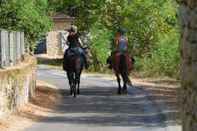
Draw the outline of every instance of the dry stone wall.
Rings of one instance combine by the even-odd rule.
[[[0,69],[0,118],[4,117],[8,115],[12,112],[15,111],[23,105],[27,103],[32,96],[34,95],[34,91],[36,86],[36,62],[35,58],[30,56],[26,56],[24,61],[19,65],[12,67],[4,69]]]
[[[182,109],[181,111],[182,119],[183,131],[197,131],[197,0],[178,0],[180,3],[180,14],[182,30],[181,47],[181,55],[182,59],[181,70],[182,76],[181,74],[182,87],[180,95],[181,105]]]

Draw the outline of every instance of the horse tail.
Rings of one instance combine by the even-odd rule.
[[[120,60],[119,67],[120,73],[121,73],[125,83],[130,83],[130,80],[128,76],[129,75],[129,71],[127,62],[127,58],[126,58],[125,54],[121,54],[120,56]]]
[[[83,64],[82,58],[80,57],[76,57],[75,62],[75,69],[77,72],[82,70]]]
[[[119,66],[119,70],[122,72],[128,72],[127,61],[126,60],[126,56],[123,54],[121,54],[120,57]]]

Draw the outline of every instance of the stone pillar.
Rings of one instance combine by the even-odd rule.
[[[20,38],[21,48],[21,55],[24,55],[25,53],[25,41],[24,36],[25,38],[24,33],[25,32],[21,32],[20,34]]]
[[[21,60],[21,39],[20,32],[16,32],[16,54],[17,62],[20,62]]]
[[[9,58],[8,55],[9,57],[8,53],[9,55],[8,46],[9,48],[8,43],[8,32],[4,30],[1,30],[0,33],[0,66],[1,68],[4,67],[8,66],[9,62]]]
[[[182,119],[183,131],[196,131],[197,129],[197,0],[178,0],[180,3],[180,14],[182,30],[181,47],[181,55],[182,59],[181,68],[181,76],[182,85],[180,99],[181,97],[181,104],[182,108],[180,115],[182,115]]]
[[[14,34],[15,33],[11,32],[10,31],[9,36],[10,50],[9,54],[10,52],[10,63],[12,67],[15,63],[15,58],[14,49],[15,51],[14,44]]]
[[[55,58],[59,56],[59,55],[63,56],[63,51],[61,50],[60,41],[60,35],[59,31],[51,31],[50,33],[49,31],[47,38],[46,43],[47,41],[47,55],[53,58]]]

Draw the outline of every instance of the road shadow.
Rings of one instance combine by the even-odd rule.
[[[175,83],[174,82],[175,87],[169,87],[163,86],[165,87],[159,86],[155,86],[157,85],[152,86],[148,85],[141,85],[138,87],[142,90],[144,90],[149,93],[147,94],[148,98],[152,101],[157,105],[158,105],[159,110],[165,115],[166,119],[166,123],[169,124],[173,125],[174,124],[181,124],[181,121],[179,109],[178,97],[178,93],[180,89],[179,85],[178,85]]]
[[[177,100],[176,96],[177,90],[176,88],[156,87],[157,86],[137,85],[132,88],[130,86],[128,95],[117,95],[117,86],[106,86],[100,85],[96,86],[88,85],[83,85],[81,89],[80,95],[75,98],[69,95],[69,90],[59,90],[58,93],[61,94],[61,102],[56,104],[56,108],[48,106],[47,104],[38,103],[34,102],[34,104],[39,105],[41,107],[50,109],[54,115],[42,117],[44,116],[38,116],[38,115],[27,112],[23,114],[25,117],[29,117],[31,119],[39,117],[42,118],[42,122],[49,123],[59,123],[72,124],[85,125],[108,126],[119,126],[130,127],[134,126],[153,127],[165,127],[166,124],[171,125],[175,125],[179,124]],[[114,85],[109,82],[105,84],[109,85]]]
[[[81,89],[81,94],[76,99],[69,95],[69,90],[62,90],[61,93],[63,95],[61,104],[60,102],[55,110],[55,112],[59,114],[54,116],[46,117],[41,121],[49,123],[57,123],[78,124],[82,124],[82,125],[86,124],[90,125],[107,126],[123,126],[127,127],[134,126],[160,127],[165,127],[166,124],[171,125],[177,125],[177,117],[173,114],[177,114],[177,110],[175,96],[173,93],[175,93],[175,90],[171,89],[161,91],[158,93],[155,88],[154,91],[152,87],[145,87],[141,88],[141,86],[137,87],[133,87],[139,90],[132,93],[133,89],[130,89],[131,93],[127,95],[117,95],[116,91],[118,90],[114,86],[110,87],[94,86],[95,87],[89,86],[91,87],[85,86],[87,87]],[[144,89],[149,88],[153,91],[147,89],[147,96],[144,96]],[[170,96],[168,91],[173,92]],[[150,101],[155,101],[151,104]],[[148,109],[153,108],[153,105],[155,109]],[[164,95],[159,95],[167,93]]]

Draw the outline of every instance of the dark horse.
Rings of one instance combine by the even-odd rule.
[[[117,78],[118,86],[118,94],[125,93],[127,93],[127,84],[130,84],[132,86],[131,82],[128,76],[129,76],[129,70],[130,72],[133,66],[134,59],[129,57],[127,53],[123,54],[117,52],[115,53],[111,56],[108,58],[107,62],[114,71]],[[123,84],[123,89],[121,86],[121,78],[122,76]]]
[[[81,73],[84,67],[84,61],[81,55],[80,54],[73,51],[71,51],[68,53],[65,52],[63,62],[63,69],[67,72],[68,82],[69,80],[70,91],[70,95],[74,95],[75,98],[76,96],[76,94],[80,94],[80,89],[79,91],[80,83],[80,79]]]

